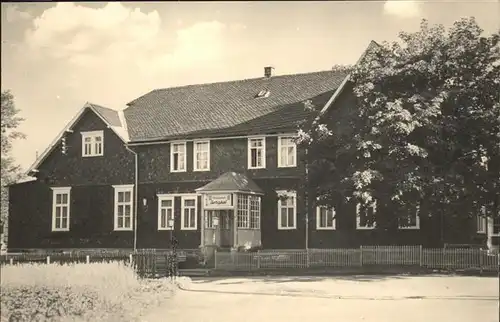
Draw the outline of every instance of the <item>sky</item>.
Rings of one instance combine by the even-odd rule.
[[[276,75],[328,70],[336,64],[354,64],[371,40],[380,41],[395,41],[400,31],[416,31],[422,18],[428,19],[431,24],[441,23],[447,27],[461,17],[474,16],[481,27],[488,33],[500,30],[500,2],[495,0],[483,1],[426,1],[280,2],[191,2],[35,3],[1,3],[1,88],[12,92],[21,116],[26,119],[18,129],[27,135],[26,139],[15,143],[12,153],[17,162],[26,170],[35,160],[37,151],[41,154],[87,101],[118,110],[125,108],[127,103],[153,89],[182,85],[262,77],[264,66],[274,66]]]

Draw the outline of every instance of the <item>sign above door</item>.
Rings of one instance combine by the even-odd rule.
[[[226,194],[205,194],[204,197],[204,208],[207,209],[233,209],[233,200],[231,192]]]

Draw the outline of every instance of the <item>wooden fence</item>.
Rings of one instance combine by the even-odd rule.
[[[226,270],[247,270],[293,268],[334,268],[365,267],[393,268],[414,267],[433,269],[461,270],[466,269],[477,269],[481,271],[498,271],[500,255],[489,254],[486,250],[478,249],[455,249],[451,248],[427,249],[417,246],[363,246],[356,249],[319,249],[297,250],[263,250],[251,253],[223,252],[217,252],[215,256],[215,268]]]
[[[106,262],[121,262],[125,264],[133,266],[140,277],[150,277],[165,276],[167,273],[167,264],[169,257],[173,256],[171,250],[142,249],[134,252],[132,251],[93,251],[80,251],[64,253],[28,253],[6,254],[0,255],[0,265],[13,265],[25,263],[56,264],[62,264],[83,263],[88,264]],[[195,250],[180,250],[176,252],[178,262],[186,261],[187,256]]]

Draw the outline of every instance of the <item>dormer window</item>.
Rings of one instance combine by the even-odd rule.
[[[103,156],[103,131],[91,131],[89,132],[81,132],[82,138],[82,156],[85,157]]]
[[[270,93],[270,91],[266,89],[262,90],[254,97],[257,98],[265,98],[269,97]]]

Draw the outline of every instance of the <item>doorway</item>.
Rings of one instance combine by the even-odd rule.
[[[218,210],[219,214],[220,238],[220,247],[233,247],[234,220],[233,215],[232,216],[233,210]]]

